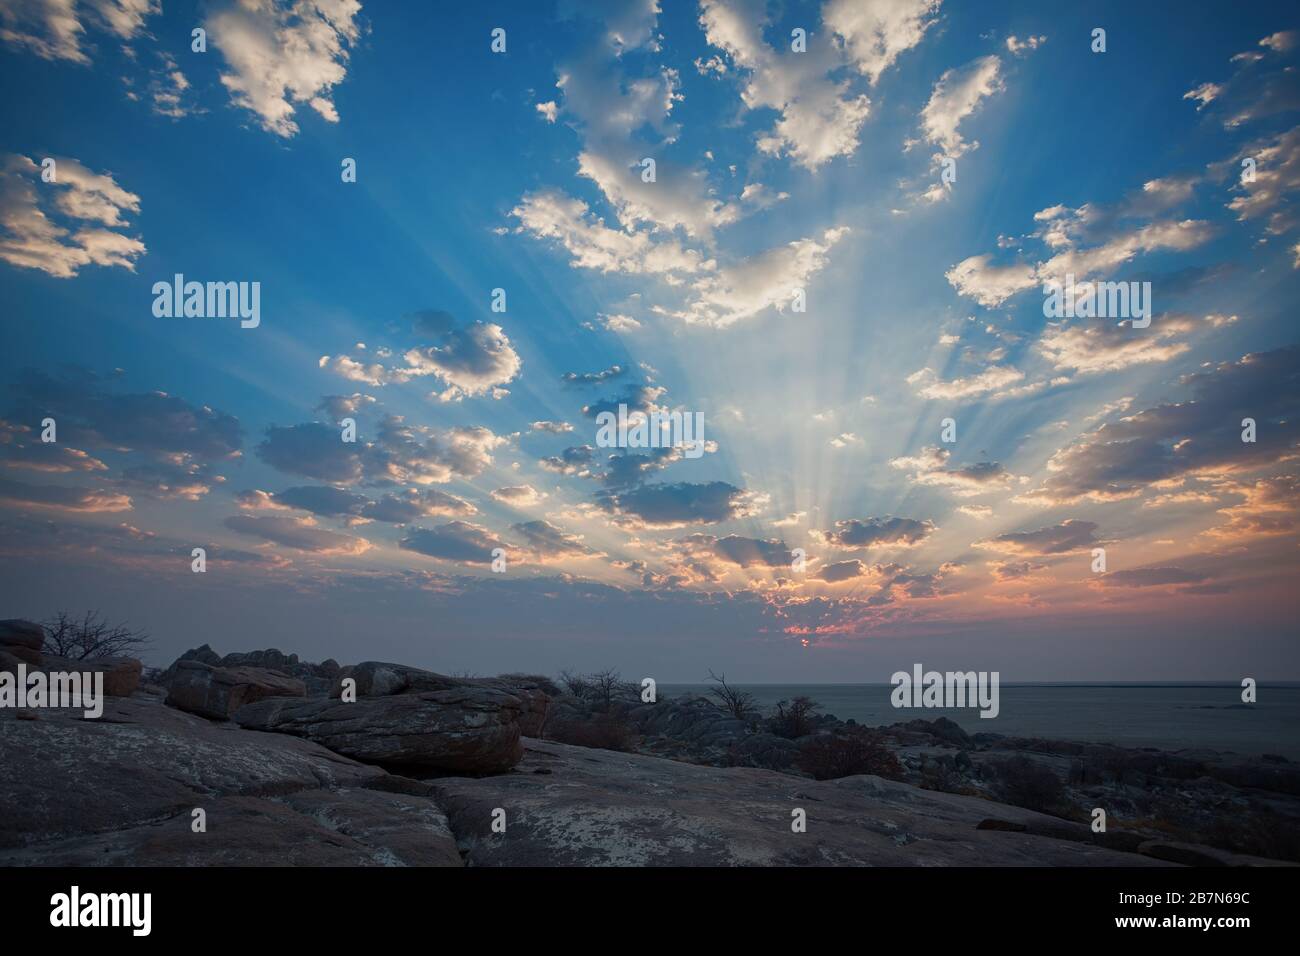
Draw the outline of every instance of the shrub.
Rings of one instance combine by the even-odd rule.
[[[828,780],[859,774],[872,774],[896,780],[903,779],[903,770],[898,760],[885,744],[880,734],[860,727],[815,736],[805,741],[801,746],[796,762],[798,768],[809,773],[817,780]]]
[[[609,713],[595,713],[589,719],[567,720],[546,726],[546,738],[561,743],[584,747],[625,752],[631,750],[635,736],[630,726],[623,720]]]
[[[773,734],[791,739],[806,736],[812,732],[814,714],[820,708],[820,704],[805,696],[799,696],[790,701],[782,700],[776,704],[776,712],[769,720],[769,729]]]
[[[1028,809],[1049,813],[1059,808],[1064,802],[1065,792],[1062,782],[1052,770],[1022,755],[1018,755],[1009,759],[988,764],[987,768],[991,771],[995,779],[994,791],[1003,802]]]

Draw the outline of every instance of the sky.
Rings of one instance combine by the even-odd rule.
[[[149,631],[155,665],[204,642],[223,652],[274,646],[308,660],[386,660],[473,674],[618,668],[627,677],[694,683],[713,670],[741,682],[885,682],[896,669],[998,670],[1004,680],[1300,680],[1297,638],[1300,196],[1300,24],[1290,3],[1067,4],[868,0],[791,3],[649,0],[383,5],[344,0],[0,0],[0,303],[0,616],[38,619],[91,609]],[[603,447],[596,416],[619,407],[701,416],[705,441],[695,449]],[[1151,320],[1046,315],[1046,288],[1066,280],[1150,283]],[[258,283],[258,319],[157,315],[155,284],[184,281]]]

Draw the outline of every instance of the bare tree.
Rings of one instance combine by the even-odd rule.
[[[625,687],[618,671],[611,668],[585,676],[590,688],[590,694],[594,704],[603,710],[608,711],[613,701]]]
[[[737,719],[745,720],[755,711],[755,699],[751,694],[739,690],[727,684],[725,675],[715,675],[710,668],[709,673],[709,680],[717,683],[719,686],[710,688],[709,693],[717,699],[721,708]]]
[[[560,672],[559,678],[560,682],[572,697],[585,698],[591,693],[590,681],[583,675],[564,670]]]
[[[770,729],[774,734],[791,739],[796,739],[812,733],[815,713],[822,706],[817,702],[805,696],[799,696],[790,701],[782,700],[777,702],[774,715],[770,719]]]
[[[63,610],[54,618],[41,624],[45,631],[44,651],[49,654],[76,660],[96,659],[136,654],[149,644],[149,634],[131,628],[125,623],[111,624],[98,611],[88,611],[79,620]]]

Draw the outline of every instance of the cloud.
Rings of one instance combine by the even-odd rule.
[[[1197,584],[1206,580],[1208,576],[1203,573],[1195,572],[1176,567],[1148,567],[1114,571],[1104,574],[1097,579],[1099,584],[1104,587],[1140,588],[1176,585]]]
[[[568,447],[558,456],[551,456],[541,459],[539,463],[544,469],[560,474],[587,477],[591,475],[591,469],[595,459],[595,450],[591,445]]]
[[[376,501],[370,502],[361,509],[360,518],[396,524],[407,524],[424,517],[440,517],[469,516],[477,513],[477,508],[470,502],[437,489],[427,488],[416,489],[412,488],[385,494]]]
[[[453,521],[431,529],[413,528],[399,543],[400,548],[444,560],[489,566],[493,560],[493,551],[497,549],[507,550],[507,546],[486,529],[463,521]]]
[[[959,131],[960,124],[977,110],[983,100],[1004,90],[1001,74],[1001,61],[995,54],[979,58],[963,67],[947,70],[935,84],[930,99],[921,114],[921,124],[926,140],[939,148],[941,157],[956,158],[979,146],[978,142],[968,144]]]
[[[129,41],[144,32],[146,19],[161,12],[160,0],[92,0],[80,4],[75,0],[8,0],[0,5],[0,40],[15,46],[27,48],[40,57],[52,60],[65,60],[87,66],[92,61],[81,45],[89,27],[108,33],[118,40]]]
[[[825,230],[819,238],[805,238],[772,248],[750,258],[698,277],[691,285],[692,297],[681,311],[658,310],[688,322],[705,324],[721,328],[755,316],[772,307],[783,313],[795,290],[805,288],[812,277],[827,265],[829,251],[849,233],[847,226]]]
[[[866,576],[870,573],[870,568],[863,562],[857,559],[850,559],[845,561],[835,562],[827,565],[818,570],[813,576],[817,579],[830,583],[837,583]]]
[[[539,491],[531,485],[525,484],[514,486],[508,486],[496,489],[490,493],[492,498],[503,503],[516,507],[528,507],[538,504],[547,497],[547,493]]]
[[[456,477],[475,477],[492,463],[491,451],[507,441],[481,426],[456,427],[440,432],[426,426],[411,426],[400,415],[382,418],[373,442],[344,443],[336,426],[314,423],[270,427],[255,452],[264,462],[287,474],[300,475],[337,484],[374,483],[445,483]]]
[[[1141,255],[1162,252],[1185,252],[1205,244],[1216,230],[1204,220],[1151,218],[1189,197],[1192,180],[1172,178],[1147,182],[1141,192],[1111,207],[1088,204],[1075,209],[1058,204],[1035,213],[1036,228],[1033,234],[1052,255],[1036,264],[1017,262],[1004,265],[994,264],[991,254],[972,255],[953,266],[944,276],[957,292],[988,308],[998,307],[1014,295],[1050,283],[1063,284],[1070,274],[1078,281],[1109,274]]]
[[[574,431],[574,426],[566,422],[544,420],[531,422],[530,430],[544,432],[551,434],[564,434]]]
[[[355,416],[361,411],[375,405],[377,401],[374,397],[357,392],[347,396],[337,395],[324,396],[314,409],[318,411],[324,411],[332,421],[338,422],[345,417]]]
[[[1242,221],[1264,219],[1266,230],[1273,235],[1280,235],[1292,230],[1300,221],[1295,208],[1294,197],[1300,190],[1300,125],[1282,134],[1253,143],[1244,152],[1256,161],[1254,182],[1244,182],[1239,177],[1235,187],[1240,193],[1227,205]]]
[[[609,368],[596,372],[583,373],[567,372],[561,377],[565,385],[580,386],[602,384],[608,381],[626,376],[628,371],[626,367],[615,364]]]
[[[437,345],[411,349],[403,355],[409,366],[404,372],[409,375],[432,374],[450,387],[441,395],[443,399],[482,395],[489,392],[500,398],[499,387],[513,380],[522,369],[522,362],[499,325],[476,322],[471,326],[448,330]]]
[[[511,525],[512,530],[524,539],[526,549],[535,560],[544,561],[569,558],[595,557],[598,553],[582,543],[582,536],[571,534],[544,520],[537,520]]]
[[[832,531],[813,532],[814,536],[826,545],[840,548],[913,547],[927,539],[937,528],[932,521],[895,517],[871,517],[863,519],[848,519],[836,521]]]
[[[118,492],[48,484],[36,485],[0,478],[0,501],[11,506],[28,507],[61,511],[94,513],[130,511],[133,503],[129,497]]]
[[[603,508],[622,519],[629,527],[662,528],[677,528],[695,524],[713,524],[753,515],[764,502],[761,497],[722,481],[702,483],[647,484],[625,491],[603,492],[598,499]]]
[[[975,547],[1012,554],[1041,556],[1065,554],[1091,548],[1102,543],[1095,536],[1098,525],[1094,522],[1077,519],[1068,519],[1057,525],[1038,529],[1034,531],[1006,533],[987,540],[976,542]]]
[[[1207,111],[1217,116],[1226,128],[1231,129],[1265,118],[1300,109],[1300,92],[1295,81],[1296,31],[1282,31],[1263,38],[1257,44],[1260,50],[1242,52],[1231,59],[1237,66],[1234,73],[1222,82],[1202,82],[1184,94],[1184,98],[1196,102],[1198,111]]]
[[[694,550],[700,550],[727,563],[741,567],[790,568],[794,559],[793,553],[782,541],[752,538],[733,534],[720,538],[711,535],[697,534],[684,539],[682,543]]]
[[[1107,501],[1133,497],[1149,486],[1190,475],[1225,474],[1262,467],[1294,456],[1297,443],[1296,417],[1300,409],[1300,345],[1254,354],[1196,372],[1183,381],[1194,397],[1188,401],[1157,405],[1105,424],[1057,452],[1048,462],[1049,475],[1039,488],[1023,496],[1026,501],[1057,505],[1084,499]],[[1253,417],[1259,426],[1256,443],[1242,442],[1242,420]]]
[[[1185,341],[1170,341],[1176,337],[1195,330],[1196,324],[1187,316],[1165,315],[1156,318],[1148,329],[1134,329],[1129,322],[1118,323],[1099,321],[1076,326],[1048,326],[1036,346],[1057,369],[1074,369],[1081,373],[1094,373],[1114,371],[1137,365],[1166,362],[1187,352],[1190,347]]]
[[[1021,56],[1036,49],[1047,41],[1047,37],[1043,35],[1036,36],[1032,35],[1026,37],[1022,40],[1014,35],[1006,37],[1005,44],[1008,52],[1016,56]]]
[[[6,154],[0,172],[0,259],[18,267],[36,269],[58,278],[73,278],[84,265],[117,266],[134,272],[135,262],[146,250],[143,242],[120,231],[127,227],[123,216],[140,212],[140,198],[119,186],[110,174],[95,174],[74,159],[53,157],[55,181],[47,183],[41,181],[42,168],[34,161],[22,155]]]
[[[556,16],[561,19],[567,19],[577,16],[601,22],[606,28],[604,40],[619,54],[641,47],[652,42],[660,8],[659,0],[559,0],[556,9]]]
[[[98,377],[86,371],[69,371],[59,378],[35,370],[22,373],[14,387],[19,409],[16,420],[39,421],[47,415],[56,419],[59,439],[78,445],[142,453],[175,462],[177,456],[192,456],[209,460],[237,458],[242,444],[242,429],[237,419],[208,406],[197,407],[176,396],[161,392],[119,394],[106,388]]]
[[[576,268],[631,275],[688,275],[714,268],[714,263],[698,251],[685,248],[677,240],[667,239],[653,240],[646,232],[631,232],[606,226],[603,219],[591,214],[587,203],[551,188],[526,194],[509,214],[520,222],[516,232],[529,233],[538,238],[555,240],[569,253],[572,266]]]
[[[229,4],[209,15],[204,24],[212,44],[221,52],[229,68],[220,77],[234,104],[253,113],[262,129],[288,139],[299,131],[295,115],[299,105],[307,105],[328,122],[339,121],[332,97],[334,88],[345,80],[350,47],[357,43],[362,32],[356,20],[362,6],[357,0],[244,0]]]
[[[226,527],[236,532],[301,551],[329,555],[357,555],[365,552],[372,546],[364,539],[319,528],[311,518],[300,518],[276,515],[260,516],[241,514],[228,517],[224,523]]]
[[[841,38],[850,57],[858,70],[874,84],[901,54],[919,45],[926,32],[935,22],[941,0],[829,0],[822,9],[823,23]]]
[[[916,387],[919,394],[926,399],[950,400],[976,397],[999,391],[1023,379],[1024,373],[1015,368],[993,365],[974,375],[945,381],[937,380],[933,371],[927,367],[908,375],[907,382]]]
[[[276,493],[273,497],[275,502],[286,507],[302,510],[326,517],[357,516],[369,501],[365,496],[330,486],[298,486]]]
[[[849,81],[832,79],[829,74],[842,64],[832,45],[820,43],[814,34],[807,52],[778,54],[762,39],[767,17],[762,4],[732,0],[702,0],[700,21],[709,43],[725,52],[746,80],[740,95],[748,110],[771,108],[781,114],[772,128],[758,138],[759,151],[772,155],[788,154],[797,164],[813,171],[836,157],[851,155],[857,148],[861,127],[870,112],[870,100],[864,95],[851,93]],[[856,40],[863,25],[849,13],[830,3],[823,16],[839,12],[840,33],[848,32]]]
[[[1300,475],[1285,474],[1259,479],[1233,487],[1232,491],[1243,496],[1243,502],[1219,511],[1227,520],[1225,524],[1210,529],[1207,534],[1214,537],[1233,540],[1242,540],[1261,536],[1290,535],[1300,533]]]
[[[968,497],[1008,488],[1015,478],[1000,463],[986,461],[958,468],[948,468],[947,463],[951,454],[948,450],[932,446],[924,448],[919,455],[894,458],[889,463],[896,469],[913,471],[912,480],[919,484],[947,488],[960,497]]]
[[[104,462],[85,452],[60,443],[40,441],[34,429],[0,419],[0,464],[12,468],[52,474],[62,473],[106,471],[107,467]]]

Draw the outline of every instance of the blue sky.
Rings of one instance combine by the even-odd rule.
[[[0,357],[0,611],[18,617],[93,606],[151,630],[159,663],[204,640],[225,651],[273,644],[312,659],[387,659],[479,673],[611,666],[669,681],[697,681],[711,667],[747,681],[877,681],[910,664],[1001,670],[1005,679],[1295,679],[1297,351],[1300,42],[1287,4],[1061,5],[829,0],[821,4],[592,2],[374,7],[349,0],[188,4],[124,0],[74,3],[72,21],[49,18],[54,2],[0,0],[0,70],[5,85],[0,254],[7,345]],[[633,457],[596,446],[595,410],[619,402],[704,415],[707,454]],[[1068,270],[1086,279],[1151,282],[1152,325],[1044,318],[1042,282]],[[260,282],[261,323],[154,316],[152,286],[179,272],[191,280]],[[336,438],[345,414],[359,422],[357,446]],[[54,447],[38,441],[44,416],[60,423]],[[208,571],[191,573],[191,548],[208,549]],[[1257,442],[1239,441],[1244,416],[1258,420]],[[190,50],[193,27],[207,29],[207,52]],[[491,572],[492,547],[507,550],[507,571]],[[656,182],[641,182],[641,158],[656,159]],[[40,181],[43,158],[57,160],[56,182]],[[1241,182],[1241,158],[1256,158],[1256,179]],[[944,158],[956,160],[956,182],[939,182]],[[806,52],[790,50],[793,29],[807,30]],[[356,183],[340,180],[343,159],[356,160]]]

